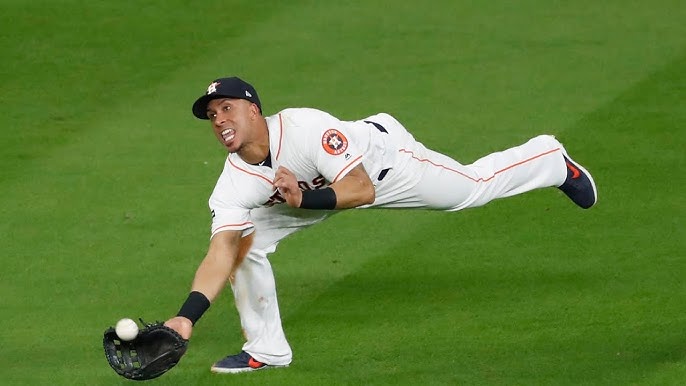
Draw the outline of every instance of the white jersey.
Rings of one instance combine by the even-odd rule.
[[[266,165],[255,165],[246,163],[235,153],[228,154],[223,171],[210,198],[209,203],[213,218],[212,235],[223,230],[240,230],[249,233],[254,226],[250,211],[262,206],[282,205],[285,201],[273,184],[275,172],[279,166],[284,166],[296,176],[301,189],[321,189],[339,180],[361,162],[374,182],[383,171],[392,167],[397,153],[387,151],[389,138],[384,126],[368,119],[357,121],[342,121],[322,111],[308,108],[289,108],[266,118],[270,142],[270,155]]]

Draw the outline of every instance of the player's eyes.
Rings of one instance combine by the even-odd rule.
[[[217,116],[217,114],[216,112],[208,111],[207,114],[208,119],[213,120],[215,120]],[[223,105],[225,106],[221,106],[220,108],[222,112],[226,112],[230,110],[232,106],[228,105]]]

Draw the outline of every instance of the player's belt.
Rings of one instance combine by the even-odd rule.
[[[387,133],[388,135],[388,131],[381,125],[375,122],[371,121],[364,120],[366,121],[363,122],[368,123],[374,125],[379,131],[383,133]]]
[[[381,125],[375,122],[366,120],[363,122],[368,123],[374,125],[380,132],[388,134],[388,131]],[[384,178],[390,170],[390,168],[382,169],[377,179],[379,181],[383,180]]]

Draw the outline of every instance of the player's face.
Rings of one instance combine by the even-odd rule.
[[[247,100],[228,98],[210,100],[207,110],[207,115],[212,124],[213,130],[220,143],[233,153],[237,153],[245,144],[249,142],[251,133],[250,126],[252,110],[251,109],[252,103]]]

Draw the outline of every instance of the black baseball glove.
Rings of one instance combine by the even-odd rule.
[[[168,371],[177,364],[187,349],[188,341],[184,339],[174,330],[165,326],[160,322],[147,324],[140,319],[144,326],[135,339],[128,341],[121,340],[117,335],[114,328],[110,327],[104,333],[103,343],[105,354],[109,364],[117,374],[132,380],[146,380],[156,378]]]

